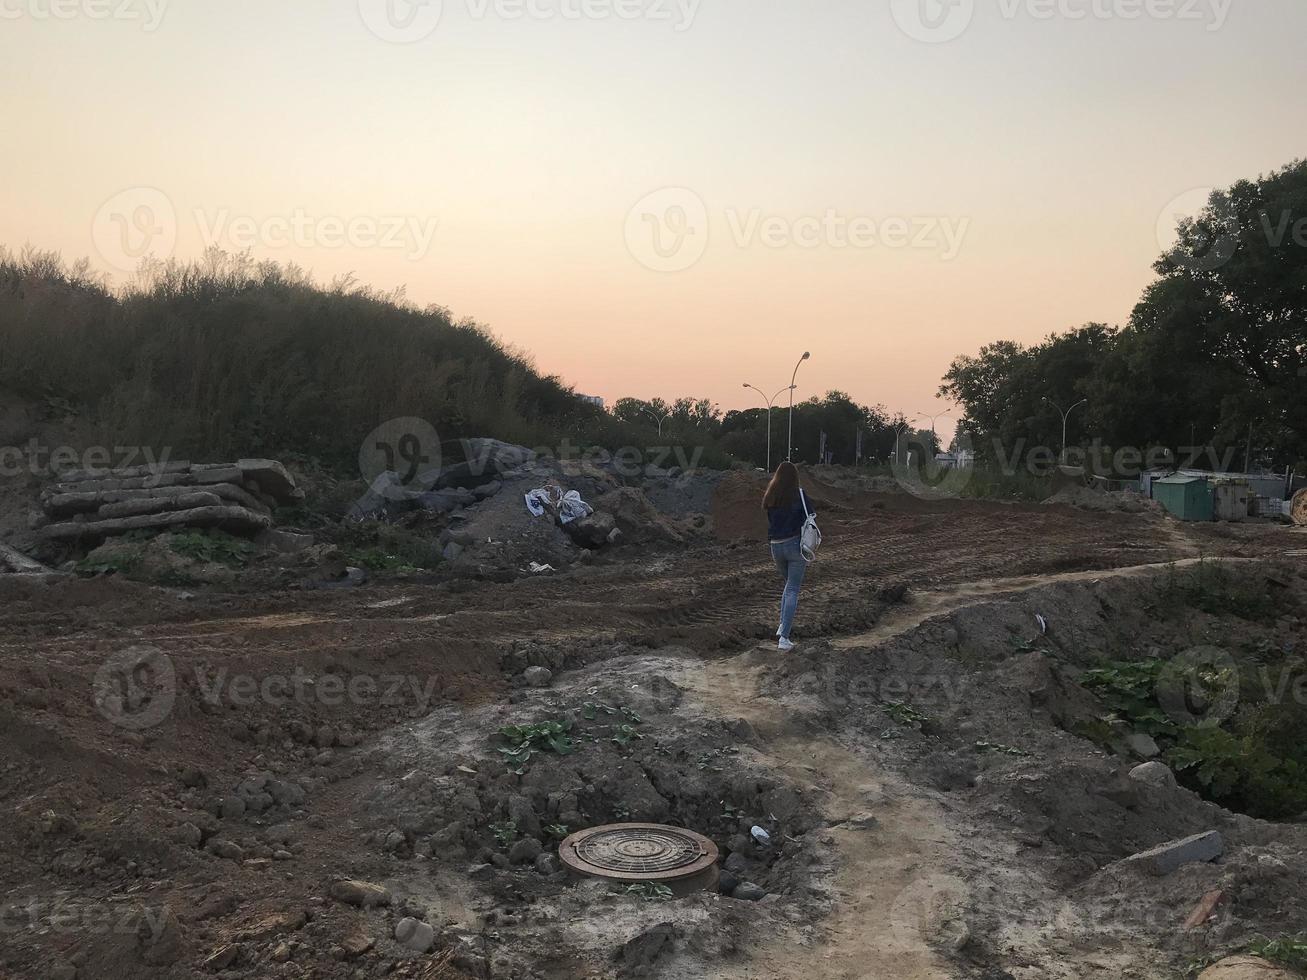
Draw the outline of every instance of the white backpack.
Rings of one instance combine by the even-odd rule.
[[[804,559],[809,562],[815,561],[816,554],[822,542],[822,534],[816,522],[816,516],[809,511],[805,496],[801,488],[799,492],[806,517],[800,536],[801,553]]]

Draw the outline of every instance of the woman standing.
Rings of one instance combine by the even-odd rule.
[[[769,525],[768,536],[772,556],[785,584],[782,597],[780,625],[777,633],[779,650],[786,653],[794,648],[790,633],[798,602],[799,594],[808,563],[803,556],[801,546],[801,532],[809,512],[801,495],[798,470],[791,461],[785,461],[780,464],[764,495],[763,506],[767,512]]]

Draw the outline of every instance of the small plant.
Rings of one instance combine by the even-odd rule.
[[[552,752],[559,755],[568,755],[575,751],[576,744],[569,734],[572,728],[572,720],[549,720],[531,725],[503,727],[498,734],[510,744],[508,748],[502,747],[498,750],[505,757],[505,761],[520,775],[534,754],[541,752]]]
[[[564,840],[569,834],[569,829],[566,825],[560,824],[551,824],[544,827],[545,832],[551,839]]]
[[[176,554],[197,562],[222,564],[235,567],[245,564],[256,550],[253,543],[218,530],[206,531],[190,531],[172,534],[168,546]]]
[[[123,574],[130,572],[140,563],[142,556],[142,548],[123,548],[114,551],[111,555],[100,559],[84,558],[76,564],[76,573],[84,575]]]
[[[1085,672],[1080,679],[1081,683],[1096,694],[1115,715],[1129,722],[1139,730],[1153,736],[1175,736],[1177,727],[1161,708],[1156,699],[1159,677],[1166,664],[1161,658],[1152,657],[1144,660],[1111,662]]]
[[[624,724],[617,727],[614,735],[610,740],[615,744],[624,747],[637,740],[643,740],[644,736],[638,732],[629,724]]]
[[[1287,936],[1274,940],[1258,939],[1249,945],[1248,952],[1253,955],[1299,971],[1307,970],[1307,932],[1294,936]]]
[[[423,570],[408,558],[391,552],[379,546],[352,550],[347,550],[343,553],[347,562],[373,571],[416,572]]]
[[[638,896],[645,901],[663,901],[673,898],[673,893],[671,887],[650,882],[645,882],[629,885],[626,890],[626,894]]]
[[[497,843],[501,849],[507,849],[517,837],[518,831],[516,823],[511,821],[504,821],[490,824],[489,828]]]
[[[890,718],[900,726],[909,727],[915,727],[928,722],[929,717],[908,703],[900,701],[882,702],[881,707]]]
[[[994,743],[979,741],[974,744],[976,751],[983,753],[1003,754],[1021,757],[1028,757],[1032,754],[1027,751],[1000,743]]]

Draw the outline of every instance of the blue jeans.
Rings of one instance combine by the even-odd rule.
[[[796,537],[790,540],[771,544],[771,553],[780,574],[785,583],[781,604],[780,637],[788,640],[797,607],[800,589],[804,579],[808,562],[803,558],[801,550],[801,537]]]

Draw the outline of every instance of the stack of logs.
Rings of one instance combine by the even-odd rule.
[[[81,470],[60,474],[58,482],[47,487],[40,498],[44,514],[42,533],[48,538],[58,540],[101,539],[143,529],[218,528],[234,534],[253,535],[271,526],[273,508],[302,501],[304,494],[281,463],[263,459],[243,459],[234,463],[200,464],[177,462],[112,470]]]

